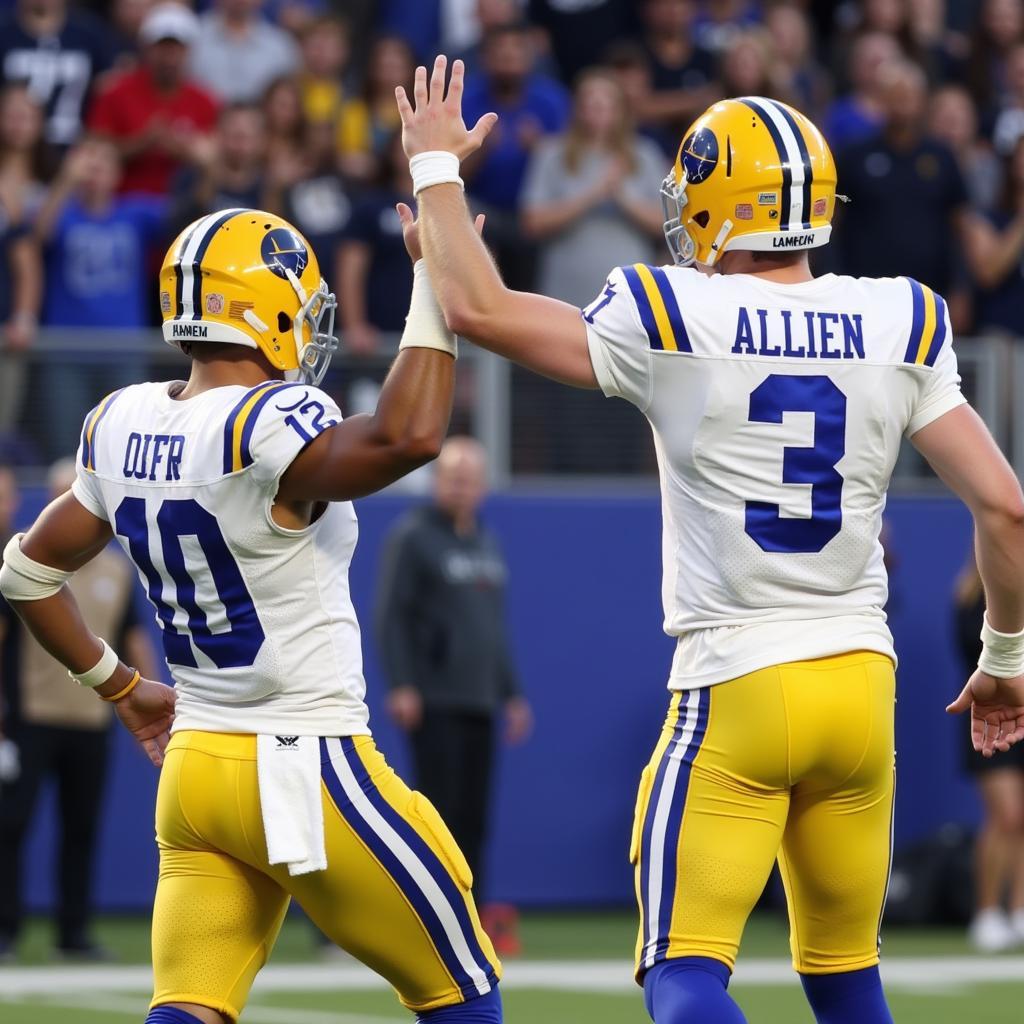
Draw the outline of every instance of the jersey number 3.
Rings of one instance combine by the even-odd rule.
[[[828,376],[773,375],[754,390],[750,396],[749,417],[750,422],[781,423],[785,412],[811,412],[814,416],[813,446],[807,447],[786,446],[783,454],[782,483],[811,485],[811,518],[782,518],[779,504],[760,501],[746,501],[745,530],[764,551],[786,553],[818,553],[841,531],[843,478],[835,467],[845,454],[847,400],[845,395]]]
[[[132,559],[146,577],[149,598],[156,609],[167,661],[171,664],[193,667],[197,666],[192,643],[219,669],[253,666],[265,638],[253,601],[237,564],[225,540],[215,517],[193,499],[165,499],[155,517],[162,562],[174,588],[176,609],[165,597],[166,579],[153,562],[145,499],[129,496],[120,503],[115,515],[116,534],[126,538]],[[193,538],[206,564],[201,570],[201,578],[212,579],[217,599],[207,611],[197,599],[196,579],[187,564],[182,538]],[[218,602],[223,611],[228,628],[212,632],[209,614],[219,617]],[[175,625],[175,611],[181,609],[187,617],[187,635]]]

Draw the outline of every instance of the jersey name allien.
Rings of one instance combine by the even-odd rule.
[[[653,430],[662,490],[665,630],[679,639],[669,686],[684,689],[721,682],[770,665],[865,649],[895,657],[884,610],[888,591],[880,535],[886,493],[902,440],[963,402],[945,303],[940,296],[912,279],[859,279],[827,275],[804,284],[786,285],[747,275],[705,275],[697,270],[637,265],[616,269],[593,304],[583,311],[595,374],[605,395],[627,398],[647,415]]]
[[[326,393],[303,384],[269,381],[252,389],[236,386],[213,389],[184,402],[171,398],[167,383],[137,384],[107,396],[85,419],[77,461],[76,497],[90,512],[106,520],[137,569],[160,627],[166,659],[178,690],[175,729],[302,735],[367,735],[359,629],[349,593],[348,570],[358,534],[352,503],[333,503],[308,529],[291,531],[275,523],[270,511],[283,472],[310,441],[342,419],[337,406]]]

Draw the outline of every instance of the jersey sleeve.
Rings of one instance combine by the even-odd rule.
[[[96,473],[96,449],[104,419],[111,405],[120,392],[113,392],[91,409],[84,419],[80,437],[80,442],[75,459],[76,476],[71,488],[72,493],[81,505],[98,518],[108,522],[110,518],[105,506],[99,479]]]
[[[224,453],[224,473],[232,473],[251,468],[251,476],[262,485],[275,490],[281,476],[300,452],[319,435],[343,419],[336,402],[324,391],[306,384],[270,382],[250,390],[235,406],[225,424]]]
[[[641,321],[625,269],[620,267],[612,271],[601,293],[582,313],[586,327],[591,361],[598,382],[605,396],[625,398],[642,410],[646,410],[651,401],[652,379],[652,352],[648,334]]]
[[[966,403],[966,399],[962,393],[957,361],[952,342],[952,330],[946,305],[938,293],[925,291],[924,304],[934,302],[936,329],[930,342],[926,330],[917,346],[916,356],[908,349],[908,357],[930,366],[930,372],[923,375],[914,407],[904,435],[909,438],[926,426],[946,413]],[[911,347],[915,341],[912,336]]]

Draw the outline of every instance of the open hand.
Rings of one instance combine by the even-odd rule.
[[[1024,739],[1024,676],[1008,679],[993,677],[977,669],[956,700],[947,707],[947,712],[955,714],[970,710],[973,749],[990,758],[997,752],[1004,752],[1014,744]]]
[[[401,223],[404,242],[411,259],[415,264],[422,257],[422,249],[419,237],[419,224],[413,213],[412,209],[405,203],[400,202],[395,206]],[[485,221],[485,214],[478,214],[474,220],[474,224],[478,234],[482,235]]]
[[[115,703],[115,710],[122,723],[141,744],[152,763],[158,767],[162,765],[164,751],[169,740],[169,732],[174,719],[176,692],[172,687],[143,678],[129,694]]]
[[[484,114],[471,129],[467,129],[462,116],[461,103],[464,78],[464,66],[461,60],[454,61],[446,98],[445,91],[446,56],[440,54],[435,60],[428,89],[427,70],[423,65],[416,68],[414,84],[415,107],[401,85],[396,88],[396,98],[402,122],[402,140],[406,156],[410,158],[421,153],[432,151],[453,152],[461,161],[480,147],[498,119],[495,112]]]

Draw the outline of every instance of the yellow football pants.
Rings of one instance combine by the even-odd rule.
[[[768,668],[713,687],[674,694],[659,742],[641,778],[631,848],[641,918],[636,957],[637,976],[667,958],[701,956],[734,965],[745,923],[778,857],[788,902],[793,963],[800,973],[823,974],[857,970],[878,963],[878,935],[891,861],[891,834],[894,787],[894,671],[890,659],[868,651]]]
[[[328,937],[392,983],[404,1005],[417,1012],[457,1003],[488,992],[500,977],[500,965],[478,919],[470,891],[472,881],[468,865],[436,810],[423,795],[410,790],[386,763],[369,737],[321,740],[321,776],[328,869],[291,877],[285,865],[268,866],[257,781],[255,736],[184,731],[172,736],[161,775],[156,811],[160,869],[153,916],[154,1005],[184,1001],[210,1007],[237,1021],[254,978],[269,957],[292,896]]]

